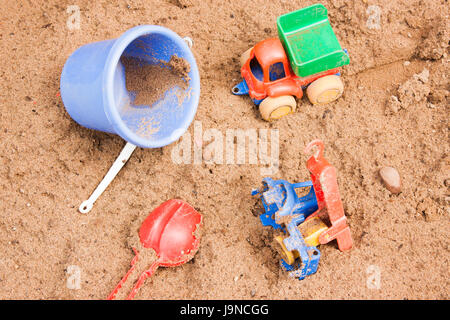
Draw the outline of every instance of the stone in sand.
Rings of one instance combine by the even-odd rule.
[[[398,172],[395,168],[391,167],[383,167],[379,172],[381,178],[385,186],[391,193],[396,194],[397,194],[401,192],[401,181],[400,176]]]

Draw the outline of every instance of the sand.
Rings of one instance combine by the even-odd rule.
[[[166,92],[176,86],[182,90],[186,90],[189,86],[188,74],[191,69],[187,61],[174,55],[173,55],[168,63],[161,62],[158,64],[145,64],[142,60],[134,58],[126,58],[122,57],[121,60],[125,68],[126,78],[126,88],[136,96],[132,104],[136,106],[150,107],[158,101],[163,100]]]
[[[343,69],[344,95],[336,102],[323,106],[313,106],[304,98],[298,102],[296,113],[270,124],[262,120],[249,97],[233,96],[230,90],[240,80],[239,55],[259,41],[276,36],[276,17],[315,2],[311,1],[118,1],[76,1],[81,10],[81,30],[69,30],[66,25],[69,14],[65,11],[72,1],[21,1],[5,0],[0,3],[0,61],[8,61],[0,66],[0,206],[0,299],[105,299],[128,269],[134,255],[127,243],[130,226],[167,199],[181,198],[193,205],[203,216],[203,235],[198,253],[188,264],[175,268],[159,268],[140,290],[135,299],[415,299],[449,299],[449,207],[448,73],[449,7],[445,1],[389,0],[321,1],[329,10],[330,20],[341,45],[349,51],[351,63]],[[125,144],[120,137],[83,128],[73,121],[64,109],[59,92],[60,75],[65,61],[76,48],[87,43],[119,37],[125,30],[140,24],[159,24],[194,40],[193,50],[201,76],[201,98],[195,120],[201,121],[204,130],[214,128],[224,132],[229,128],[280,129],[280,168],[273,177],[295,182],[308,180],[303,149],[312,139],[321,138],[325,144],[325,156],[336,168],[342,200],[354,240],[354,248],[348,253],[340,252],[334,242],[320,247],[322,257],[316,274],[302,281],[290,278],[279,266],[277,253],[270,248],[272,231],[262,227],[257,215],[258,200],[251,197],[251,190],[260,186],[262,178],[259,164],[175,164],[170,156],[174,145],[158,149],[138,149],[88,215],[82,215],[76,210],[95,188]],[[393,196],[382,184],[377,171],[384,166],[396,167],[402,179],[403,191]],[[80,275],[79,289],[68,289],[67,281],[76,275]],[[368,283],[379,270],[379,289]]]

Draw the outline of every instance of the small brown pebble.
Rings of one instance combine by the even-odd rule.
[[[382,167],[384,168],[380,169],[379,173],[383,182],[385,186],[391,193],[396,194],[400,193],[401,191],[401,181],[400,176],[398,172],[395,168],[389,167]]]
[[[448,178],[444,180],[444,184],[446,187],[450,187],[450,178]]]

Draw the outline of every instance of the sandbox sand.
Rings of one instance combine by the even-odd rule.
[[[0,5],[0,75],[0,236],[0,299],[105,299],[128,269],[133,253],[127,243],[130,227],[167,199],[181,197],[203,214],[203,236],[200,249],[194,259],[185,265],[174,268],[160,268],[142,287],[135,299],[346,299],[355,298],[422,299],[449,299],[449,141],[448,137],[449,89],[448,79],[449,7],[447,1],[389,0],[321,1],[329,10],[330,20],[341,45],[349,51],[352,63],[343,70],[345,93],[336,102],[323,106],[313,106],[303,97],[294,114],[272,123],[263,121],[249,98],[232,95],[230,90],[240,80],[239,55],[259,41],[277,36],[275,17],[314,3],[310,1],[201,1],[197,0],[121,1],[25,1],[3,0]],[[280,129],[280,167],[273,177],[295,182],[308,180],[303,147],[316,137],[325,141],[325,157],[336,167],[342,199],[354,240],[354,248],[348,253],[339,252],[335,243],[319,246],[322,254],[318,272],[302,281],[290,278],[279,266],[277,253],[270,248],[271,230],[262,227],[257,215],[258,200],[251,197],[251,189],[259,187],[262,177],[259,164],[175,164],[170,156],[174,145],[158,149],[138,149],[88,215],[77,212],[78,205],[89,196],[126,143],[118,136],[90,130],[76,124],[65,111],[59,92],[60,75],[66,59],[79,46],[95,41],[116,38],[128,29],[139,24],[159,24],[194,40],[193,51],[200,69],[202,92],[196,119],[204,129]],[[393,196],[381,183],[377,170],[384,166],[396,167],[402,177],[403,192]],[[68,30],[66,8],[74,3],[81,8],[81,30]],[[67,280],[75,275],[78,269],[81,281],[79,289],[68,289]],[[379,290],[368,284],[377,270],[381,273]],[[377,17],[375,4],[380,10],[379,28],[376,28]]]
[[[134,58],[120,58],[125,68],[126,86],[127,90],[135,94],[133,105],[137,106],[150,107],[155,103],[164,99],[166,92],[176,86],[184,91],[189,87],[189,79],[185,80],[190,69],[189,63],[185,60],[174,55],[171,58],[168,63],[151,64],[144,64],[142,60]]]

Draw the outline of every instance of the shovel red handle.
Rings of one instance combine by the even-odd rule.
[[[132,259],[130,268],[123,278],[122,278],[114,289],[107,298],[107,300],[113,300],[116,296],[118,292],[127,280],[130,274],[134,271],[136,262],[137,262],[139,258],[139,254],[137,250],[134,248],[132,248],[135,253],[135,257]]]
[[[139,289],[148,277],[152,276],[153,274],[159,266],[161,261],[157,260],[151,264],[150,268],[142,273],[139,278],[135,285],[126,299],[126,300],[130,300],[134,298]]]
[[[130,300],[134,298],[139,289],[148,277],[152,276],[160,264],[160,260],[157,260],[151,264],[150,268],[142,273],[139,278],[132,290],[126,299],[126,300]],[[134,247],[133,250],[135,252],[135,256],[131,262],[131,267],[125,275],[119,282],[117,285],[107,298],[107,300],[113,300],[116,296],[119,291],[127,280],[131,273],[135,270],[136,266],[136,262],[138,261],[139,257],[139,253]]]

